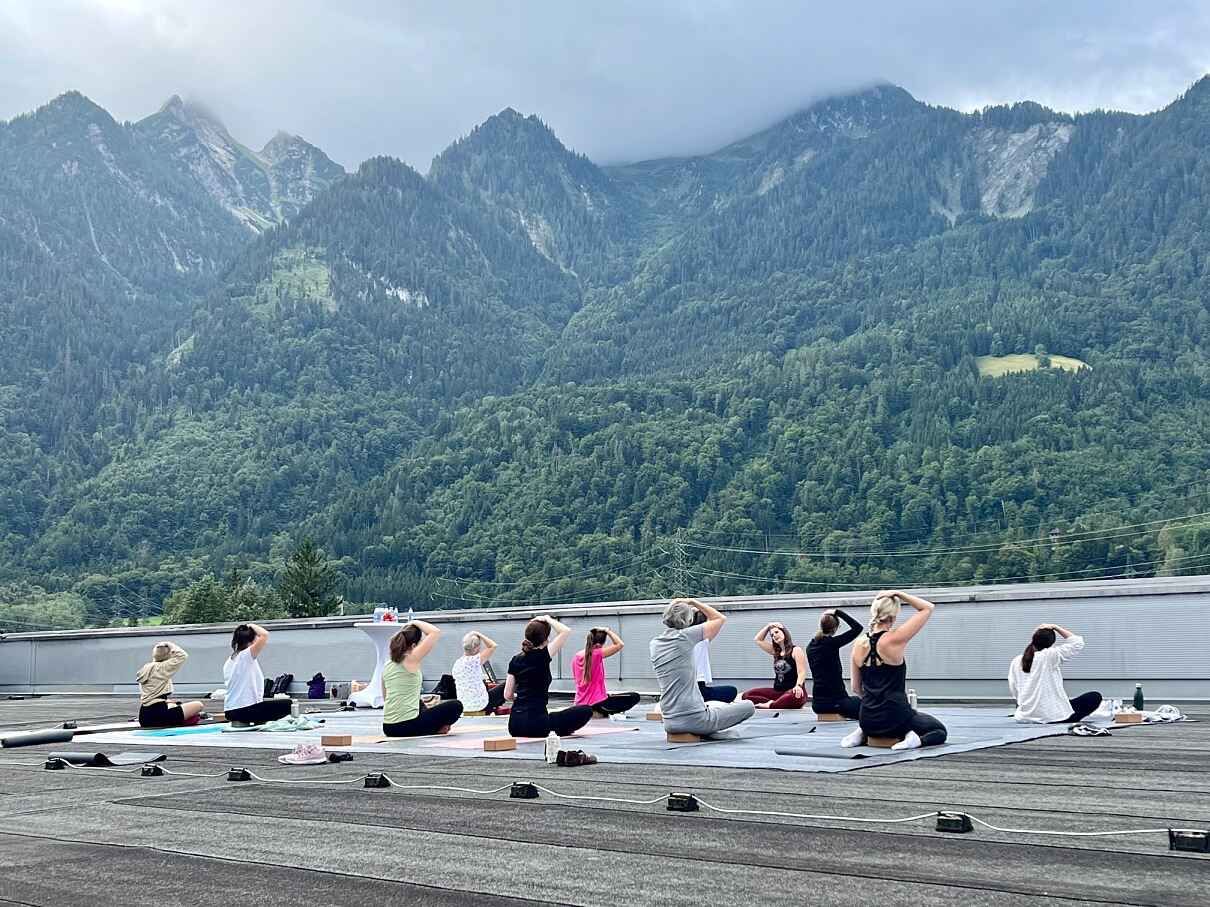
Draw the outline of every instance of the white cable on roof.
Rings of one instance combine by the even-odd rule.
[[[573,795],[561,793],[540,785],[534,784],[535,789],[563,799],[572,800],[581,800],[630,804],[637,805],[651,805],[667,800],[666,794],[649,800],[641,800],[605,797],[593,795]]]
[[[879,818],[805,814],[758,810],[726,808],[712,804],[699,797],[694,797],[700,805],[714,811],[727,814],[740,814],[786,818],[793,818],[815,820],[861,822],[867,822],[883,824],[896,824],[912,822],[927,818],[931,818],[937,815],[936,811],[908,817],[888,819]]]
[[[1153,834],[1162,834],[1168,832],[1169,828],[1118,830],[1089,832],[1010,828],[1004,828],[993,825],[967,813],[972,821],[991,830],[1015,834],[1030,834],[1064,836],[1081,837],[1092,837],[1126,835]]]

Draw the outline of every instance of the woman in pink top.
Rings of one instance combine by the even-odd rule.
[[[640,697],[637,693],[608,694],[605,685],[604,659],[614,655],[623,648],[624,642],[609,628],[594,628],[588,632],[585,649],[575,654],[572,661],[572,672],[576,685],[575,705],[589,705],[594,709],[594,717],[602,717],[627,711],[638,704]]]

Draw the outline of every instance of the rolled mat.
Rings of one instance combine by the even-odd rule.
[[[162,761],[166,758],[165,754],[153,753],[124,752],[109,756],[103,753],[53,752],[49,754],[48,759],[58,759],[79,766],[109,767],[113,766],[136,765]]]
[[[63,729],[51,729],[33,732],[6,736],[0,742],[0,746],[11,748],[66,742],[72,742],[74,735],[74,731]]]

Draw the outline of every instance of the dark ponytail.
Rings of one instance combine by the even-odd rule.
[[[839,625],[839,619],[833,614],[823,614],[820,620],[820,628],[813,638],[817,643],[826,637],[832,636],[835,632]]]
[[[1054,644],[1056,637],[1055,631],[1048,627],[1043,627],[1034,631],[1031,641],[1025,648],[1022,654],[1022,669],[1024,673],[1030,673],[1035,653],[1049,648]]]
[[[389,654],[392,661],[396,663],[401,664],[408,653],[421,639],[423,634],[419,628],[413,625],[406,625],[393,635],[389,644]]]
[[[551,627],[545,620],[534,619],[529,622],[526,627],[522,644],[522,653],[526,654],[545,645],[549,637]]]

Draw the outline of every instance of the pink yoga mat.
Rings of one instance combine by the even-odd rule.
[[[484,737],[451,739],[443,739],[439,742],[419,744],[419,746],[427,748],[447,748],[477,750],[481,750],[485,739],[494,736],[506,736],[497,734],[490,734]],[[637,731],[638,727],[584,727],[571,736],[562,739],[569,739]],[[517,737],[516,741],[518,745],[544,742],[545,738]]]

